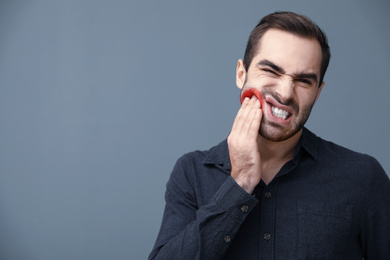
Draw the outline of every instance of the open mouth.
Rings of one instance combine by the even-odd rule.
[[[293,108],[289,106],[284,105],[278,102],[273,96],[269,95],[268,94],[265,98],[266,103],[268,107],[267,112],[268,110],[269,118],[271,121],[275,121],[275,123],[281,124],[285,124],[289,122],[293,114]]]
[[[270,116],[272,116],[277,123],[287,123],[292,115],[293,111],[291,107],[280,104],[275,98],[270,95],[265,96],[264,99],[259,90],[252,88],[251,88],[244,91],[241,96],[241,103],[243,102],[246,97],[251,98],[254,96],[260,101],[262,110],[264,107],[265,109],[265,105],[269,107],[268,111],[269,111]]]
[[[289,118],[290,114],[290,113],[285,110],[277,108],[277,107],[271,105],[271,107],[272,115],[280,119],[281,119],[285,120]]]

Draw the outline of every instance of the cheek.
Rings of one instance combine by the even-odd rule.
[[[315,103],[316,99],[316,93],[297,93],[297,95],[299,98],[297,101],[299,105],[299,111],[300,117],[306,117],[310,114],[313,107]]]
[[[298,91],[297,90],[296,95],[300,104],[300,106],[306,106],[304,107],[311,106],[315,103],[317,96],[317,91],[313,90],[301,90],[303,91]]]
[[[252,96],[256,96],[256,97],[260,102],[262,108],[263,106],[264,101],[262,96],[260,92],[257,89],[251,88],[244,91],[241,96],[241,105],[246,97],[252,98]]]

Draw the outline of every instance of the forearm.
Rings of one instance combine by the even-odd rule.
[[[223,257],[230,245],[236,233],[250,211],[257,204],[257,200],[240,188],[229,176],[208,204],[201,207],[194,213],[195,219],[183,225],[183,216],[176,210],[171,208],[178,204],[172,203],[168,200],[160,233],[154,249],[150,255],[149,259],[219,259]],[[184,227],[180,232],[174,234],[170,231],[177,232],[177,230],[172,226],[178,223]]]

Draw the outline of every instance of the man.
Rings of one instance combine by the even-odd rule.
[[[330,59],[330,53],[326,37],[319,27],[307,18],[290,12],[279,12],[264,17],[252,32],[247,45],[244,60],[239,60],[236,73],[236,82],[244,99],[227,140],[207,151],[198,151],[187,154],[178,160],[167,185],[165,210],[160,232],[149,259],[342,259],[390,259],[390,180],[377,161],[370,156],[357,153],[321,139],[304,127],[313,106],[319,96],[324,85],[323,79]],[[252,97],[245,97],[248,89],[256,94]]]

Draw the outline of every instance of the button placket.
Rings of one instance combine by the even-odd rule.
[[[262,239],[260,239],[260,245],[263,249],[263,254],[266,259],[274,259],[274,246],[275,224],[275,209],[276,211],[275,202],[275,198],[277,187],[277,182],[274,182],[267,186],[266,186],[262,192],[261,197],[262,202],[261,207],[261,213],[262,211],[261,217],[262,221],[261,226],[261,235]]]

